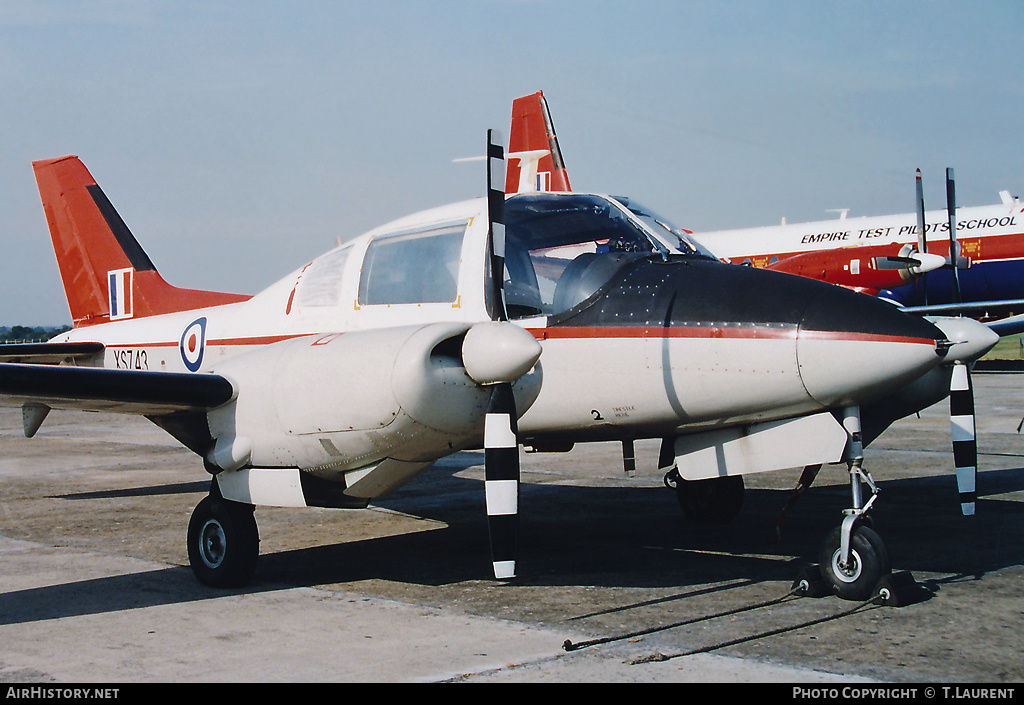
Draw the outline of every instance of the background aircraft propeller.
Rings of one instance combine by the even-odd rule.
[[[946,175],[947,214],[948,212],[950,246],[949,258],[952,269],[956,304],[962,303],[959,275],[959,255],[956,231],[956,217],[955,194],[954,172],[952,168],[947,168]]]
[[[911,276],[920,277],[920,285],[927,304],[926,274],[947,265],[950,260],[942,256],[928,253],[925,235],[926,229],[921,171],[917,168],[916,175],[917,228],[917,242],[916,251],[907,246],[902,250],[900,255],[873,258],[873,266],[877,269],[895,270],[904,269]]]
[[[916,193],[918,254],[927,254],[925,211],[925,207],[923,193],[923,185],[921,172],[919,168],[916,171]],[[928,301],[926,276],[922,276],[921,283],[923,299],[927,306]]]

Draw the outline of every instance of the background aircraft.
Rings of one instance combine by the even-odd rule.
[[[21,405],[26,436],[36,433],[52,407],[143,414],[201,457],[212,479],[210,495],[195,508],[187,535],[189,562],[199,581],[216,586],[243,584],[255,570],[259,541],[254,505],[355,508],[399,487],[440,457],[468,448],[485,447],[485,494],[495,577],[515,575],[518,511],[518,444],[561,449],[577,442],[661,438],[680,472],[680,497],[709,511],[736,511],[744,473],[843,461],[850,467],[852,508],[823,546],[823,576],[841,596],[861,599],[890,568],[880,538],[861,521],[875,500],[874,483],[862,464],[861,448],[895,419],[942,396],[952,368],[988,349],[987,329],[957,320],[930,323],[874,299],[808,279],[724,264],[691,247],[654,215],[630,202],[592,193],[524,193],[505,200],[503,149],[488,142],[488,197],[414,214],[340,245],[252,297],[177,289],[166,284],[83,164],[75,156],[36,162],[33,167],[76,327],[44,345],[7,346],[0,353],[0,393],[6,403]],[[873,490],[865,502],[861,483]]]
[[[695,237],[727,261],[774,269],[825,280],[881,296],[902,306],[922,311],[972,311],[980,315],[994,316],[1024,310],[1024,203],[1002,191],[999,205],[956,208],[952,170],[947,171],[947,210],[924,211],[920,170],[917,175],[918,212],[898,215],[840,219],[744,229],[695,233]],[[950,248],[956,249],[957,267],[951,267]]]

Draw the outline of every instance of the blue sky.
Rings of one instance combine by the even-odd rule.
[[[507,130],[512,99],[542,89],[548,98],[573,188],[630,195],[695,230],[709,230],[828,218],[827,209],[849,208],[851,216],[912,211],[915,168],[923,169],[928,207],[944,206],[944,168],[955,166],[959,205],[993,204],[1003,188],[1023,197],[1024,5],[1020,0],[848,2],[741,0],[733,2],[554,0],[204,1],[0,1],[0,325],[53,325],[70,322],[30,165],[32,160],[74,153],[82,158],[166,279],[177,285],[255,293],[323,251],[394,217],[483,193],[483,165],[452,160],[482,153],[487,127]]]

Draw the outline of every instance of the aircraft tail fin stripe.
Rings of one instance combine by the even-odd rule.
[[[118,243],[131,264],[132,268],[138,271],[156,270],[156,268],[97,183],[86,187],[87,190]]]

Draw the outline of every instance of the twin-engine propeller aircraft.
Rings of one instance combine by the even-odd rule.
[[[187,529],[188,560],[199,581],[212,586],[243,585],[253,574],[260,548],[254,505],[358,508],[400,486],[433,462],[458,450],[485,447],[485,498],[495,577],[515,576],[519,476],[518,445],[560,449],[577,442],[661,438],[681,473],[680,492],[700,507],[720,500],[719,484],[733,488],[745,473],[844,461],[850,467],[852,508],[823,546],[822,572],[842,597],[863,597],[890,568],[879,536],[860,521],[875,500],[874,485],[862,464],[861,447],[895,419],[924,407],[949,374],[949,363],[987,346],[969,320],[933,324],[870,297],[809,279],[723,263],[691,246],[632,201],[587,193],[526,193],[505,199],[503,149],[488,139],[488,196],[404,217],[338,246],[252,297],[178,289],[166,284],[84,166],[75,156],[33,163],[75,327],[47,343],[0,349],[0,391],[6,402],[22,405],[25,434],[32,437],[52,407],[143,414],[198,455],[213,478],[210,494],[197,505]],[[864,502],[861,482],[873,490]]]

